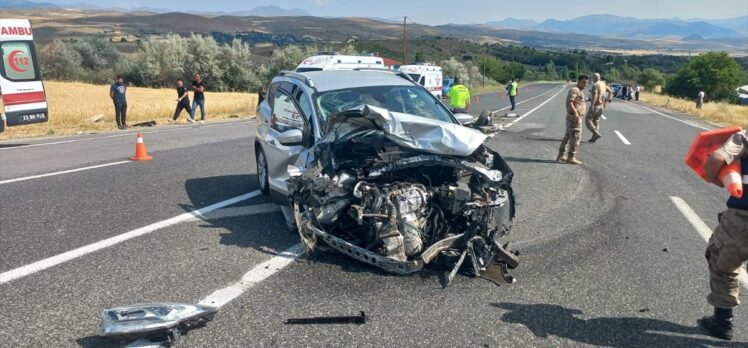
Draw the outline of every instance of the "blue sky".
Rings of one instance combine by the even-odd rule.
[[[222,0],[169,0],[153,1],[133,0],[129,1],[115,0],[106,4],[124,7],[142,7],[161,8],[184,12],[197,11],[235,11],[248,10],[257,6],[274,5],[285,8],[300,8],[316,16],[358,16],[388,18],[400,17],[406,15],[412,18],[414,22],[427,24],[462,23],[479,23],[511,17],[523,19],[532,19],[540,21],[550,18],[559,19],[569,19],[585,15],[604,13],[642,18],[727,18],[748,15],[748,0],[601,0],[597,1],[583,0],[384,0],[264,0],[244,1]],[[38,0],[62,5],[82,2],[100,5],[102,1],[80,0]]]

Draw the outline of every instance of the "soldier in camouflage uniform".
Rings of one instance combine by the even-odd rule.
[[[594,143],[603,136],[599,133],[600,126],[600,119],[603,113],[605,107],[606,101],[605,97],[606,93],[609,89],[604,81],[601,80],[601,76],[598,72],[593,75],[593,84],[591,92],[591,103],[590,108],[586,116],[586,126],[593,134],[589,142]]]
[[[728,210],[720,214],[719,223],[709,241],[705,255],[707,259],[709,268],[711,293],[707,297],[708,302],[715,307],[713,316],[705,317],[699,321],[700,326],[706,330],[711,336],[728,340],[732,339],[733,333],[733,308],[740,304],[739,297],[740,286],[738,276],[742,263],[748,260],[748,193],[744,193],[742,198],[730,197],[727,203]],[[735,134],[719,149],[708,158],[705,168],[708,180],[720,186],[724,186],[717,176],[721,168],[739,160],[741,164],[743,184],[748,186],[748,138],[745,130]]]
[[[589,78],[585,75],[581,75],[578,79],[577,85],[571,88],[568,94],[565,102],[566,112],[566,131],[560,147],[558,156],[556,161],[564,163],[579,165],[583,163],[577,159],[577,149],[581,140],[582,122],[586,109],[586,104],[583,92],[587,85]]]

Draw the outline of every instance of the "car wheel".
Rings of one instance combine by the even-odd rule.
[[[258,184],[260,189],[262,193],[267,194],[269,193],[269,188],[268,167],[266,158],[264,153],[261,149],[256,152],[256,164],[257,166],[256,171],[258,180]]]

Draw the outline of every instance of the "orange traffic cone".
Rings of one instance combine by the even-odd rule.
[[[152,156],[148,155],[145,144],[144,143],[143,138],[141,133],[137,133],[136,150],[135,156],[129,158],[134,161],[143,161],[152,160],[153,158]]]
[[[742,198],[743,194],[743,188],[741,168],[741,164],[740,160],[738,160],[727,166],[723,167],[719,174],[720,179],[731,196],[738,198]]]

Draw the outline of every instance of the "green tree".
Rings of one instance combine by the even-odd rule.
[[[285,47],[274,50],[271,56],[266,79],[270,80],[282,70],[293,70],[306,58],[315,55],[317,51],[317,48],[312,46],[301,47],[294,45],[290,45]]]
[[[736,89],[739,85],[744,74],[743,70],[737,62],[725,52],[708,52],[695,57],[690,58],[686,64],[667,82],[666,87],[667,93],[677,96],[688,98],[695,98],[699,91],[703,90],[708,98],[712,100],[724,100],[732,102],[736,97]]]
[[[415,62],[418,63],[422,63],[427,61],[426,55],[424,52],[420,51],[415,54]]]
[[[640,85],[644,86],[647,91],[653,91],[657,85],[665,85],[665,79],[658,69],[650,68],[646,68],[640,73],[637,81]]]
[[[82,80],[85,76],[86,72],[83,68],[80,63],[82,59],[79,53],[75,50],[67,43],[59,40],[55,40],[40,51],[39,62],[44,77],[49,79],[70,80],[75,81]]]
[[[550,81],[554,81],[559,79],[554,62],[551,60],[547,62],[544,68],[544,79]]]
[[[479,56],[475,61],[475,65],[479,70],[481,74],[495,80],[503,73],[505,68],[503,64],[499,60],[494,57],[490,56]]]
[[[505,83],[512,78],[522,80],[526,80],[526,75],[529,70],[522,64],[516,62],[512,62],[507,65],[505,71],[505,76],[496,80],[500,82]]]
[[[224,73],[221,62],[221,50],[218,44],[212,36],[205,36],[192,34],[186,41],[187,53],[189,57],[185,62],[184,70],[187,77],[192,77],[195,73],[200,73],[207,83],[209,90],[218,91],[226,90],[227,86],[224,82]]]
[[[441,62],[440,65],[442,67],[444,76],[447,77],[459,77],[464,84],[470,83],[470,77],[467,69],[465,64],[452,57],[447,60]]]
[[[238,39],[234,39],[232,42],[221,47],[221,70],[226,74],[223,83],[230,91],[257,91],[263,82],[263,76],[260,75],[257,69],[250,59],[251,55],[250,46]]]
[[[567,66],[563,66],[563,67],[561,71],[561,78],[566,81],[570,80],[570,72]]]
[[[640,72],[638,68],[627,64],[622,67],[621,75],[622,79],[627,81],[628,82],[633,82],[638,80]]]
[[[614,82],[620,82],[621,80],[621,75],[620,71],[616,68],[615,67],[611,67],[605,77],[605,80],[611,83]]]

